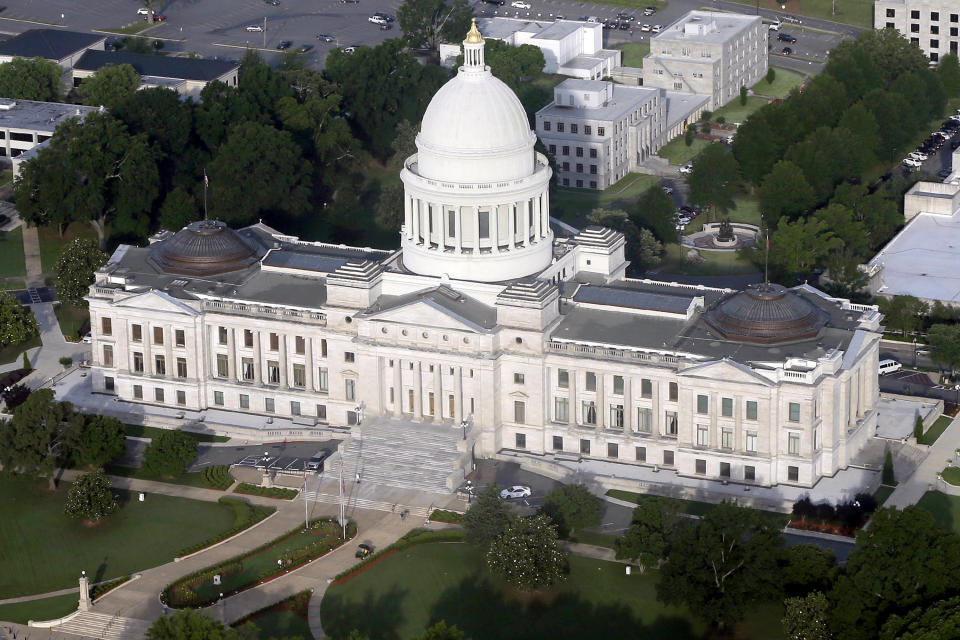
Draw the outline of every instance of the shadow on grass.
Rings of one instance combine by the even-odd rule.
[[[404,598],[408,595],[407,591],[395,587],[376,599],[368,591],[361,603],[344,602],[342,597],[330,594],[324,596],[323,618],[322,623],[325,631],[333,638],[346,638],[353,629],[374,640],[401,640],[397,630],[402,624],[402,607]]]
[[[938,491],[928,491],[922,497],[916,505],[926,510],[932,514],[937,525],[947,530],[956,531],[960,534],[960,522],[956,522],[955,515],[960,515],[960,498],[954,498]]]
[[[642,638],[646,640],[678,640],[697,637],[688,620],[678,617],[661,617],[649,626],[637,619],[629,608],[621,604],[596,605],[570,593],[546,594],[543,599],[527,598],[527,602],[505,597],[494,585],[477,574],[442,593],[430,613],[430,625],[443,620],[449,625],[455,625],[473,640],[553,640],[557,638]]]

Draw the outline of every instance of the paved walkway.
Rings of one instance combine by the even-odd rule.
[[[27,287],[33,287],[44,286],[44,277],[41,259],[38,229],[36,226],[29,226],[23,223],[23,244],[26,272],[25,280]]]
[[[947,459],[955,459],[955,450],[960,447],[960,420],[956,417],[931,447],[928,455],[909,478],[901,479],[896,488],[884,504],[884,506],[895,506],[902,509],[909,505],[916,504],[929,489],[930,485],[936,485],[936,476],[946,465]]]

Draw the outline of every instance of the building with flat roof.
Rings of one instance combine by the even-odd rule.
[[[934,62],[949,53],[958,53],[958,43],[960,43],[960,4],[955,0],[876,0],[874,7],[874,25],[876,29],[888,28],[897,30],[906,38],[916,45]]]
[[[14,57],[29,58],[39,57],[57,63],[66,71],[71,70],[78,59],[88,50],[103,50],[106,37],[102,35],[54,29],[31,29],[0,43],[0,63],[10,62]]]
[[[678,20],[650,38],[650,53],[644,57],[643,70],[644,86],[657,87],[678,92],[711,96],[706,109],[715,110],[739,96],[741,86],[750,87],[765,76],[768,68],[768,31],[758,16],[695,10],[689,12]]]
[[[697,119],[709,100],[707,96],[678,94],[657,88],[625,86],[606,81],[569,79],[554,87],[554,101],[537,112],[535,125],[538,136],[555,160],[557,183],[578,188],[605,189],[633,171],[672,138],[682,133],[686,123]]]
[[[49,140],[53,135],[56,127],[70,118],[82,119],[97,108],[79,105],[0,98],[0,157],[18,158],[22,154]],[[14,177],[18,174],[19,162],[13,161]]]
[[[80,57],[73,69],[73,83],[76,87],[86,78],[105,66],[128,64],[132,66],[140,76],[143,88],[160,86],[174,90],[184,96],[197,96],[210,81],[218,80],[232,87],[236,87],[238,81],[239,63],[235,62],[207,59],[164,56],[126,52],[114,52],[90,50]]]

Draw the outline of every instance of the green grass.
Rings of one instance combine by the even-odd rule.
[[[142,480],[167,483],[206,489],[211,487],[203,481],[202,472],[187,472],[174,476],[153,474],[137,468],[108,464],[105,468],[105,472],[109,475]]]
[[[721,276],[744,275],[756,273],[757,269],[750,261],[742,258],[734,251],[707,251],[699,252],[704,261],[700,263],[684,263],[684,257],[690,248],[681,246],[675,243],[666,244],[661,264],[664,273],[675,273],[693,276]]]
[[[26,289],[26,284],[24,280],[17,279],[13,278],[9,278],[0,280],[0,289],[7,290],[19,290]]]
[[[700,501],[655,496],[650,494],[642,494],[619,490],[609,490],[606,495],[637,504],[656,498],[667,502],[675,506],[680,513],[702,517],[715,508],[717,504]],[[785,527],[789,519],[788,514],[757,509],[752,509],[763,518],[768,520],[770,524],[779,528]]]
[[[882,506],[885,502],[888,499],[895,489],[893,486],[881,485],[876,491],[873,495],[876,500],[878,504]]]
[[[54,620],[65,616],[77,610],[78,606],[79,593],[58,596],[19,603],[0,605],[0,620],[26,625],[29,620],[39,621]]]
[[[942,528],[954,531],[960,535],[960,497],[954,496],[950,496],[938,491],[927,491],[918,502],[917,506],[927,510],[933,515],[936,522]]]
[[[715,213],[713,223],[728,217],[731,221],[761,226],[762,220],[758,199],[754,196],[746,195],[741,195],[734,198],[734,208],[725,214]],[[703,230],[703,225],[711,222],[706,215],[700,215],[686,226],[684,233],[688,235]],[[730,255],[735,252],[723,252]]]
[[[325,630],[331,637],[345,637],[354,627],[373,638],[409,638],[423,633],[425,628],[439,619],[456,626],[474,640],[532,640],[564,638],[630,638],[683,640],[703,637],[704,626],[683,607],[664,606],[656,600],[657,572],[625,574],[623,564],[571,556],[568,582],[535,596],[515,592],[486,570],[481,551],[467,544],[426,544],[405,549],[383,559],[345,583],[330,585],[322,601],[321,614]],[[759,630],[742,638],[772,640],[783,637],[780,631],[781,604],[754,606],[744,627]]]
[[[684,136],[679,136],[661,148],[656,154],[666,159],[672,164],[677,165],[683,165],[691,161],[712,142],[707,140],[695,138],[690,146],[686,146]]]
[[[927,431],[923,435],[920,440],[920,444],[933,445],[940,436],[951,423],[953,418],[944,415],[939,417]]]
[[[115,514],[92,526],[67,518],[63,512],[64,499],[69,485],[63,482],[53,494],[46,490],[46,481],[5,474],[0,480],[0,592],[5,597],[43,593],[74,586],[82,569],[96,582],[129,574],[169,562],[180,549],[187,545],[199,543],[234,525],[234,510],[216,503],[160,495],[148,494],[141,504],[131,492],[115,489],[114,493],[120,496],[121,507]]]
[[[22,353],[32,348],[42,346],[41,336],[37,335],[24,342],[14,345],[10,345],[0,348],[0,365],[8,364],[22,359]]]
[[[614,548],[614,543],[617,538],[615,535],[589,530],[580,530],[574,532],[570,537],[570,541],[573,542],[610,548]]]
[[[277,638],[290,638],[299,637],[305,639],[313,638],[308,621],[296,613],[289,611],[275,611],[261,615],[251,621],[259,630],[258,637],[262,640],[269,640]]]
[[[622,51],[622,65],[632,67],[643,67],[643,59],[650,51],[650,46],[648,42],[637,42],[635,43],[626,43],[616,47]]]
[[[791,15],[805,16],[869,28],[873,26],[873,0],[844,0],[836,2],[836,16],[832,12],[833,0],[760,0],[759,7]],[[736,3],[747,5],[752,11],[757,5],[756,0],[731,0]],[[785,5],[785,9],[781,10],[781,5]]]
[[[22,277],[26,275],[23,242],[23,231],[22,227],[18,227],[8,232],[0,232],[0,277],[4,278],[17,277]]]
[[[582,224],[587,214],[595,208],[624,209],[629,207],[649,188],[659,183],[659,177],[642,174],[629,174],[603,191],[557,187],[551,195],[551,214],[571,224]]]
[[[960,486],[960,468],[956,467],[948,467],[942,470],[942,477],[945,482],[955,486]]]
[[[66,228],[61,238],[56,225],[42,226],[38,227],[38,232],[41,257],[41,267],[44,273],[51,273],[55,271],[58,259],[63,247],[75,238],[79,237],[96,239],[96,233],[89,223],[73,222]]]
[[[775,78],[773,83],[769,83],[764,79],[755,84],[751,89],[756,93],[774,98],[784,98],[788,96],[791,90],[798,87],[806,81],[806,76],[796,72],[781,68],[775,68]]]
[[[716,121],[717,117],[721,116],[725,118],[726,123],[744,123],[748,116],[769,103],[769,101],[763,98],[755,96],[748,96],[745,105],[741,105],[739,95],[730,102],[713,113],[712,120]],[[765,84],[765,80],[760,82]],[[780,71],[778,68],[778,75]]]
[[[63,303],[54,306],[54,310],[62,333],[69,341],[77,341],[90,331],[90,318],[88,309]]]
[[[140,425],[125,424],[125,432],[128,437],[157,438],[168,429],[164,429]],[[190,431],[182,431],[187,435],[193,438],[199,442],[226,442],[231,439],[226,436],[221,436],[212,434],[198,433]]]

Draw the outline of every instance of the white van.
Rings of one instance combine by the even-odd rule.
[[[879,361],[879,366],[878,371],[879,375],[884,375],[898,371],[902,369],[902,365],[898,361],[891,359],[884,359]]]
[[[769,25],[768,29],[772,31],[779,31],[781,28],[781,24],[782,24],[779,20],[770,24]]]

